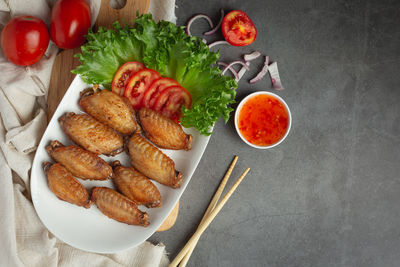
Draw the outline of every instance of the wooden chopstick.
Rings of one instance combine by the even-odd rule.
[[[183,248],[171,263],[169,266],[172,267],[176,267],[189,250],[190,248],[194,243],[194,242],[206,229],[222,208],[229,199],[233,193],[247,174],[250,170],[250,168],[247,168],[221,200],[206,218],[202,224],[200,225],[196,231]]]
[[[205,220],[209,215],[216,205],[226,185],[227,181],[228,181],[233,170],[237,162],[239,156],[235,156],[230,166],[222,180],[207,209],[198,227],[199,228],[200,226]],[[187,253],[182,260],[179,265],[181,267],[185,267],[197,243],[200,237],[200,236],[195,239],[195,240]]]

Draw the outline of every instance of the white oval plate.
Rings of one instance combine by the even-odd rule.
[[[147,228],[129,225],[110,219],[101,213],[94,204],[88,209],[82,208],[60,200],[51,192],[48,186],[46,177],[42,168],[45,161],[54,162],[45,151],[45,147],[53,140],[58,140],[65,145],[73,144],[63,132],[57,120],[61,116],[67,112],[82,112],[78,105],[79,93],[84,89],[89,87],[80,77],[76,76],[59,105],[45,132],[39,145],[34,159],[31,174],[31,193],[34,206],[41,220],[51,233],[64,242],[76,248],[97,253],[115,253],[139,245],[151,236],[159,227],[176,204],[190,180],[204,152],[210,137],[201,135],[195,130],[191,128],[184,131],[193,135],[192,149],[188,151],[163,150],[163,152],[173,159],[177,169],[183,173],[183,182],[179,189],[170,188],[153,181],[161,193],[162,199],[162,207],[150,209],[140,206],[140,210],[148,212],[150,224]],[[105,181],[87,181],[79,180],[89,191],[95,186],[105,186],[114,188],[111,180]],[[123,165],[130,166],[128,153],[124,152],[114,157],[108,157],[102,156],[108,163],[116,159],[120,160]]]

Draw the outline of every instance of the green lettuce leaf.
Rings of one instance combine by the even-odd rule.
[[[215,64],[219,57],[219,53],[210,52],[208,47],[199,38],[186,35],[183,27],[177,27],[172,23],[164,21],[155,23],[150,13],[139,17],[134,22],[134,26],[121,27],[118,22],[114,23],[113,29],[105,29],[101,28],[95,33],[90,31],[87,37],[87,43],[82,46],[82,53],[76,55],[82,63],[72,72],[81,75],[83,80],[89,84],[101,84],[109,89],[115,73],[122,64],[129,61],[138,61],[144,63],[146,67],[157,70],[161,75],[175,79],[186,89],[190,92],[192,99],[192,105],[190,109],[182,108],[183,116],[180,123],[186,127],[194,127],[202,134],[207,135],[211,134],[210,129],[221,116],[227,121],[232,110],[229,105],[234,103],[235,91],[237,84],[235,80],[229,77],[221,76],[221,71]]]

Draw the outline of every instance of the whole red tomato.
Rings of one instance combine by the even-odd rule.
[[[23,65],[21,66],[31,65],[39,61],[47,49],[49,41],[49,36],[47,28],[43,21],[41,19],[31,16],[17,16],[12,19],[4,28],[1,34],[1,47],[6,58],[13,63],[17,65]]]
[[[89,5],[87,4],[85,0],[60,0],[55,3],[52,9],[50,29],[50,35],[52,40],[59,48],[66,49],[71,49],[79,46],[83,44],[85,40],[85,36],[88,32],[88,30],[91,26],[91,18]]]

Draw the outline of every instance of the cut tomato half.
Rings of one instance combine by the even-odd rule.
[[[124,91],[127,83],[132,75],[138,71],[145,68],[145,67],[142,63],[138,62],[128,62],[124,64],[118,69],[118,70],[115,75],[112,82],[112,91],[119,95],[124,95]]]
[[[181,114],[181,108],[183,104],[186,108],[190,108],[192,100],[190,93],[187,90],[180,86],[170,86],[162,91],[156,100],[154,104],[153,109],[170,118],[176,121],[180,118]]]
[[[156,100],[162,91],[166,88],[174,85],[179,86],[179,83],[173,79],[164,77],[163,77],[154,81],[147,90],[146,90],[142,99],[142,105],[143,107],[152,108]]]
[[[222,24],[222,31],[223,35],[227,42],[235,46],[244,46],[253,43],[256,38],[257,34],[256,28],[254,24],[246,13],[239,10],[235,10],[228,13],[224,18]]]
[[[131,77],[126,86],[124,94],[129,100],[131,103],[133,108],[137,109],[141,107],[142,100],[144,93],[149,87],[153,82],[155,80],[162,76],[156,71],[151,69],[144,69],[137,72]]]

